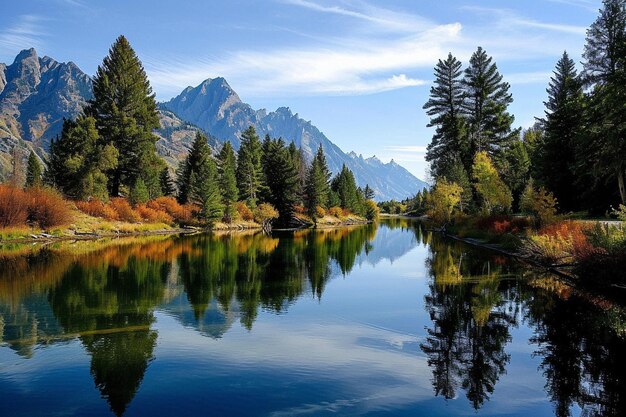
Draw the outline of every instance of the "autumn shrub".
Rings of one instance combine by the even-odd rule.
[[[70,222],[72,218],[71,211],[68,206],[67,202],[58,191],[49,188],[37,187],[28,189],[27,194],[29,199],[28,218],[32,223],[36,224],[40,227],[45,229],[54,226],[65,224]]]
[[[135,208],[136,213],[140,216],[142,220],[152,223],[165,223],[169,224],[173,223],[173,217],[163,210],[150,208],[143,204],[138,204]]]
[[[76,201],[75,203],[77,208],[82,212],[94,217],[98,217],[103,218],[107,220],[118,220],[118,215],[116,211],[111,207],[107,204],[97,199],[93,199],[88,201]]]
[[[365,205],[365,215],[367,219],[371,221],[377,221],[380,215],[380,211],[377,204],[372,200],[366,200]]]
[[[530,220],[526,217],[512,216],[504,214],[493,214],[495,215],[482,216],[478,217],[475,221],[474,227],[480,230],[488,231],[490,233],[499,235],[506,234],[514,234],[519,233],[531,226]]]
[[[583,282],[595,284],[600,283],[615,283],[626,284],[626,227],[596,223],[596,225],[588,229],[586,233],[592,251],[578,255],[578,261],[577,272]]]
[[[28,214],[29,200],[25,192],[18,188],[6,185],[0,185],[0,227],[4,228],[9,227],[22,226],[26,224]]]
[[[344,217],[348,217],[353,215],[352,211],[351,210],[347,208],[343,208],[342,210],[342,214],[340,214]]]
[[[324,208],[320,206],[316,206],[315,212],[317,217],[322,217],[326,216],[326,211]]]
[[[164,212],[172,218],[176,223],[183,224],[189,223],[192,219],[192,213],[194,206],[181,205],[172,197],[158,197],[158,198],[151,200],[146,203],[146,207],[156,210]]]
[[[307,213],[306,209],[303,205],[297,204],[299,205],[294,205],[294,213],[298,215],[306,215]]]
[[[338,217],[342,217],[344,216],[344,212],[342,208],[337,206],[336,206],[329,208],[328,213],[332,216]]]
[[[535,189],[532,180],[527,184],[520,198],[520,208],[525,213],[533,215],[536,221],[537,225],[543,225],[556,221],[557,201],[553,194],[542,187]]]
[[[253,213],[250,209],[244,202],[241,201],[236,203],[236,210],[240,217],[245,221],[253,221],[254,217]]]
[[[551,264],[563,264],[578,261],[583,257],[593,256],[596,250],[591,242],[589,241],[587,233],[590,227],[584,223],[572,221],[562,221],[564,222],[555,223],[544,226],[538,230],[536,234],[531,234],[524,243],[523,250],[526,254],[535,258]]]
[[[254,220],[259,223],[263,225],[263,227],[267,227],[273,220],[278,218],[279,214],[277,210],[270,204],[264,202],[254,209]]]
[[[127,199],[116,197],[118,198],[112,198],[109,203],[110,206],[117,214],[118,219],[122,221],[135,223],[141,221],[141,217],[135,212],[130,204]]]

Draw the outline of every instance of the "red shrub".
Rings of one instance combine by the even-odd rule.
[[[173,197],[159,197],[145,204],[149,208],[167,213],[170,217],[178,223],[187,223],[191,221],[192,215],[192,209],[195,209],[195,206],[183,205],[179,204]]]
[[[28,214],[29,200],[25,192],[18,188],[6,185],[0,185],[0,228],[26,225]]]
[[[96,217],[100,217],[109,220],[118,220],[118,215],[116,211],[108,205],[97,199],[94,199],[89,201],[76,201],[76,205],[79,210],[91,216]]]
[[[502,214],[494,215],[480,217],[476,222],[476,229],[485,230],[497,234],[518,233],[523,230],[529,228],[531,225],[531,221],[526,217],[520,217]]]
[[[159,223],[167,223],[169,224],[173,222],[173,218],[166,212],[162,210],[150,208],[145,205],[140,205],[135,206],[135,210],[140,217],[146,222]]]
[[[71,212],[66,202],[63,198],[60,193],[52,189],[40,187],[27,189],[27,193],[29,198],[29,203],[28,216],[30,221],[37,224],[42,228],[48,228],[54,226],[65,224],[71,221]]]
[[[119,220],[129,222],[140,222],[141,218],[133,209],[130,204],[126,199],[117,197],[119,198],[112,198],[109,203],[110,207],[115,210],[116,213]]]
[[[302,205],[295,205],[294,208],[294,212],[301,215],[306,214],[306,208]]]
[[[550,224],[543,227],[538,231],[538,234],[547,236],[565,238],[570,239],[573,246],[573,251],[576,257],[583,258],[597,254],[597,249],[592,246],[588,239],[587,232],[593,227],[589,224],[570,220],[557,223]]]

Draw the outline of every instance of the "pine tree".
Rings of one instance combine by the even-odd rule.
[[[81,199],[94,198],[107,201],[109,195],[107,190],[108,179],[105,173],[113,170],[117,166],[119,153],[112,144],[102,144],[96,126],[96,120],[92,117],[81,116],[74,122],[65,119],[60,138],[53,142],[50,149],[50,161],[45,181],[61,190],[67,197]]]
[[[499,152],[508,145],[517,134],[510,129],[514,120],[513,116],[507,112],[507,107],[513,100],[509,90],[509,84],[502,81],[503,77],[499,73],[496,65],[480,46],[470,59],[469,66],[465,71],[462,83],[465,96],[462,107],[465,116],[467,120],[468,147],[469,155],[464,155],[462,159],[466,165],[466,170],[471,173],[471,164],[477,152],[486,151],[492,159],[497,159]]]
[[[307,171],[307,165],[305,157],[303,152],[301,148],[297,148],[294,142],[291,142],[288,148],[292,163],[297,173],[298,179],[297,189],[296,196],[296,203],[304,206],[304,202],[306,187]]]
[[[197,175],[208,159],[211,159],[211,150],[208,144],[208,139],[204,134],[197,132],[188,155],[179,166],[177,173],[178,201],[182,204],[189,202],[193,193],[194,181],[191,180],[194,173]]]
[[[191,190],[190,196],[192,201],[201,207],[200,217],[206,221],[210,227],[217,221],[223,217],[224,211],[224,207],[222,203],[222,196],[220,192],[219,181],[216,162],[211,158],[206,158],[197,171],[193,169],[190,180]]]
[[[278,222],[285,227],[292,221],[294,210],[294,206],[297,200],[298,184],[298,173],[293,164],[291,156],[282,138],[264,143],[264,164],[263,168],[265,177],[272,180],[267,181],[266,192],[267,200],[271,205],[275,207],[279,214]]]
[[[226,142],[223,146],[218,156],[218,170],[220,189],[224,206],[224,217],[227,222],[231,221],[235,211],[235,204],[238,199],[238,191],[236,177],[236,157],[234,151],[230,142]]]
[[[375,195],[374,190],[370,188],[369,184],[366,184],[366,186],[364,190],[364,195],[367,200],[371,200],[373,199]]]
[[[315,219],[317,215],[316,211],[318,206],[324,208],[328,208],[330,189],[330,179],[331,175],[326,163],[326,161],[322,146],[321,144],[314,158],[308,174],[306,191],[307,197],[307,207],[310,215]]]
[[[565,51],[557,64],[552,78],[547,89],[548,99],[544,104],[546,108],[545,117],[542,121],[544,134],[536,149],[536,180],[542,185],[553,192],[558,199],[562,208],[566,210],[572,210],[576,208],[576,200],[579,193],[576,186],[576,139],[580,133],[583,95],[581,83],[576,70],[574,62]]]
[[[262,148],[260,140],[253,126],[250,126],[243,134],[237,160],[238,161],[236,175],[240,198],[244,199],[249,205],[253,207],[257,204],[263,184],[263,174],[261,162],[262,154]]]
[[[431,175],[434,177],[447,176],[453,164],[467,153],[464,141],[464,122],[461,114],[464,94],[461,78],[461,63],[450,53],[445,61],[439,60],[435,68],[435,81],[430,90],[430,97],[423,107],[431,118],[427,127],[435,127],[436,131],[427,150],[426,159],[430,164]]]
[[[600,15],[588,30],[584,54],[584,78],[588,87],[593,88],[586,119],[587,125],[586,137],[581,147],[581,158],[585,157],[586,165],[589,171],[593,172],[598,182],[616,181],[620,200],[626,205],[626,113],[624,109],[626,105],[626,0],[604,0]],[[596,195],[602,195],[596,191]]]
[[[155,145],[157,138],[152,132],[159,124],[155,98],[141,62],[125,37],[120,35],[99,67],[93,80],[93,98],[85,110],[86,114],[95,118],[99,134],[103,143],[114,145],[119,154],[118,164],[108,173],[110,193],[115,196],[120,195],[121,187],[131,188],[140,176],[145,183],[151,195],[160,193],[159,175],[165,163],[157,156]]]
[[[361,209],[357,187],[353,173],[343,164],[341,172],[332,180],[331,187],[333,192],[337,193],[341,207],[349,210],[357,214]]]
[[[175,194],[176,190],[168,168],[164,168],[161,172],[159,180],[160,182],[161,192],[163,196],[172,196]]]
[[[42,182],[42,167],[35,153],[31,150],[28,160],[27,165],[26,180],[25,185],[28,189],[28,187],[37,187],[41,186]]]
[[[150,198],[148,190],[144,181],[140,178],[138,178],[135,183],[131,188],[128,196],[130,203],[134,205],[146,203]]]

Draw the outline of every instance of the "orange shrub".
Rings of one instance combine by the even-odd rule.
[[[491,215],[479,218],[476,222],[475,227],[480,230],[485,230],[497,234],[518,233],[530,227],[531,225],[529,218],[525,217],[510,216],[503,214]]]
[[[306,208],[302,205],[295,205],[294,208],[294,213],[301,215],[307,214],[306,213]]]
[[[93,199],[89,201],[76,201],[76,205],[79,210],[91,216],[96,217],[100,217],[109,220],[118,220],[118,214],[113,208],[101,201],[96,199]]]
[[[342,208],[337,206],[336,206],[329,208],[328,213],[332,216],[338,217],[342,217],[344,216],[344,212]]]
[[[129,222],[140,222],[141,218],[133,209],[130,204],[126,199],[117,197],[118,198],[112,198],[109,203],[110,207],[115,210],[116,213],[119,220]]]
[[[145,221],[149,222],[158,223],[166,223],[170,224],[173,222],[173,218],[166,212],[158,209],[154,209],[142,204],[138,204],[135,208],[136,213]]]
[[[326,215],[326,211],[323,207],[319,206],[316,206],[316,215],[319,217],[324,217]]]
[[[161,211],[166,213],[174,220],[178,223],[187,223],[191,221],[192,216],[195,206],[191,205],[182,205],[177,202],[175,198],[171,197],[159,197],[146,203],[146,206],[151,209]]]
[[[28,218],[33,222],[38,224],[42,228],[48,228],[54,226],[65,224],[71,221],[71,212],[66,202],[60,193],[52,189],[36,187],[27,190],[29,201]]]
[[[250,209],[245,203],[240,201],[236,203],[236,210],[241,218],[245,221],[251,221],[254,219],[254,215],[252,211]]]
[[[571,243],[573,252],[577,257],[585,257],[593,254],[597,251],[589,241],[587,234],[593,227],[589,224],[569,220],[557,223],[550,224],[543,227],[538,231],[538,235],[548,236],[556,238],[568,239]]]
[[[18,188],[6,185],[0,185],[0,227],[4,228],[6,227],[26,225],[28,214],[29,199],[24,191]]]
[[[349,210],[350,209],[344,208],[342,210],[342,216],[344,217],[348,217],[354,214]]]

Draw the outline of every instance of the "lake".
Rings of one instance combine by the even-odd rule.
[[[0,247],[0,416],[167,416],[171,415],[262,416],[377,415],[402,416],[618,416],[626,412],[626,346],[624,310],[607,299],[579,291],[547,274],[533,270],[522,263],[426,232],[418,222],[394,218],[375,225],[312,231],[171,236],[113,239],[90,242],[8,245]]]

